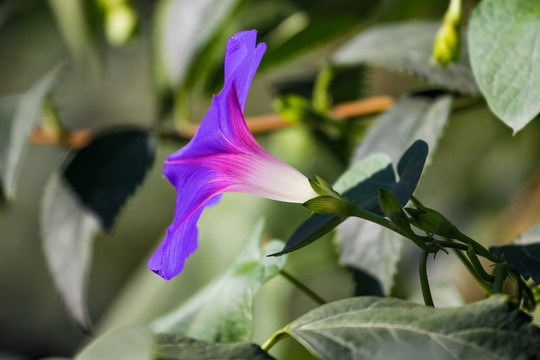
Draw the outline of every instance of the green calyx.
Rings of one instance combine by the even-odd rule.
[[[344,198],[337,192],[324,180],[316,175],[316,180],[309,179],[310,184],[314,190],[319,196],[311,199],[302,204],[305,207],[315,213],[322,214],[338,214],[347,216],[351,213],[351,209],[356,206]]]

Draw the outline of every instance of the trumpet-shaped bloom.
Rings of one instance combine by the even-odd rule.
[[[185,146],[167,158],[164,165],[164,175],[177,188],[177,196],[174,220],[167,230],[166,237],[148,263],[150,269],[168,281],[180,273],[186,259],[197,247],[197,229],[196,224],[204,208],[218,202],[221,194],[227,192],[244,192],[267,198],[286,202],[303,203],[317,195],[311,187],[307,178],[295,169],[266,152],[255,140],[248,129],[243,116],[243,111],[250,84],[265,50],[265,43],[256,44],[256,30],[239,32],[228,40],[225,59],[225,80],[223,89],[218,95],[214,96],[210,107],[193,139]]]

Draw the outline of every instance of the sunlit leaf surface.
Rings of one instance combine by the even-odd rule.
[[[478,89],[469,64],[467,43],[463,41],[462,51],[457,62],[449,64],[445,69],[437,64],[430,65],[434,36],[440,25],[439,21],[418,20],[410,22],[378,25],[361,32],[342,46],[332,57],[332,62],[337,65],[350,66],[360,64],[378,65],[417,76],[429,83],[461,93],[470,94],[478,94]]]
[[[193,337],[201,340],[223,342],[247,341],[251,339],[252,327],[252,310],[254,298],[259,288],[269,280],[278,274],[285,264],[287,257],[267,257],[267,255],[278,251],[283,245],[282,241],[272,240],[268,242],[261,248],[261,238],[264,225],[264,221],[259,221],[244,250],[237,257],[223,275],[208,285],[177,309],[153,322],[152,328],[154,332],[164,332]]]
[[[283,331],[296,339],[318,358],[325,359],[336,359],[336,353],[342,359],[463,359],[534,359],[540,352],[540,345],[538,341],[539,329],[532,324],[530,317],[516,310],[513,305],[501,297],[494,296],[485,300],[457,308],[438,309],[391,298],[360,297],[342,300],[324,305],[295,320]]]
[[[475,77],[482,92],[486,99],[491,110],[516,132],[520,130],[540,112],[540,104],[537,97],[540,90],[540,67],[536,66],[540,61],[540,2],[533,0],[487,0],[479,3],[472,13],[468,35],[471,47],[470,58]]]

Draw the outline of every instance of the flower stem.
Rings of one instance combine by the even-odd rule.
[[[490,295],[492,294],[492,290],[488,283],[478,275],[474,268],[467,257],[460,251],[454,248],[454,252],[468,270],[470,274],[474,277],[480,286],[482,287],[486,294]]]
[[[508,274],[508,265],[505,263],[500,263],[502,264],[497,264],[494,273],[494,279],[493,292],[496,293],[501,293],[502,291],[503,284]]]
[[[425,305],[428,306],[434,307],[434,304],[431,293],[427,273],[427,259],[430,253],[425,251],[424,251],[420,259],[419,270],[420,278],[422,293]]]
[[[284,277],[300,290],[303,292],[319,305],[323,305],[328,303],[313,291],[301,282],[284,270],[280,270],[280,274]]]
[[[474,248],[471,244],[468,244],[469,248],[467,251],[467,255],[473,267],[481,278],[490,283],[493,283],[494,279],[493,275],[487,273],[482,265],[479,260],[476,252]]]

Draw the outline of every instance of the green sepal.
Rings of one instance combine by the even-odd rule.
[[[402,212],[402,208],[399,202],[395,196],[389,191],[380,187],[378,190],[378,196],[379,204],[383,212],[387,217],[391,219]]]
[[[316,180],[308,179],[309,181],[311,186],[316,193],[320,195],[328,195],[337,198],[341,198],[340,194],[334,190],[330,184],[320,177],[316,175]]]
[[[308,209],[315,213],[322,214],[335,214],[346,215],[350,213],[351,205],[348,201],[340,197],[336,197],[331,195],[322,195],[311,199],[301,204]]]
[[[408,216],[406,214],[403,210],[397,198],[389,191],[383,188],[379,188],[378,198],[381,209],[386,216],[396,225],[401,229],[409,233],[411,232]]]

